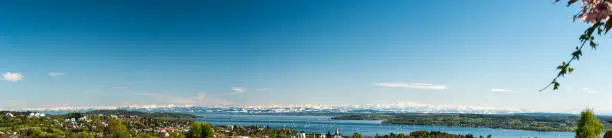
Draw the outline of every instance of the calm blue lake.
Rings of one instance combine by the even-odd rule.
[[[466,134],[481,135],[485,136],[489,134],[496,138],[532,138],[536,137],[541,138],[557,138],[561,137],[568,138],[574,137],[574,132],[543,132],[519,130],[501,129],[479,128],[454,127],[442,126],[401,125],[385,124],[381,124],[382,121],[372,120],[332,120],[330,116],[287,116],[265,115],[244,115],[222,114],[198,114],[204,117],[197,121],[208,122],[214,125],[234,125],[247,126],[251,125],[268,126],[275,128],[290,128],[299,130],[303,130],[309,133],[326,133],[334,130],[338,127],[343,135],[349,135],[355,132],[368,136],[373,136],[377,134],[402,133],[409,133],[413,131],[423,130],[432,131],[441,131],[456,134]]]

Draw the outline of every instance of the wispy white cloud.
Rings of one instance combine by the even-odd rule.
[[[7,72],[3,74],[2,75],[2,80],[4,80],[12,82],[16,82],[21,80],[25,77],[22,74],[18,73]]]
[[[503,108],[491,106],[466,105],[438,105],[430,104],[415,102],[407,101],[409,102],[399,102],[395,104],[388,105],[387,109],[388,108],[402,109],[402,108],[411,110],[409,112],[418,112],[451,113],[464,113],[487,114],[495,114],[499,113],[502,114],[509,113],[532,112],[532,111],[526,109],[516,108]]]
[[[49,72],[48,75],[54,77],[63,76],[67,74],[63,72],[62,72]]]
[[[247,90],[244,88],[238,87],[234,87],[230,90],[233,92],[244,92]]]
[[[114,89],[127,89],[130,87],[124,86],[114,86],[110,88]]]
[[[443,85],[432,84],[424,83],[376,83],[373,85],[383,87],[391,87],[408,88],[425,89],[434,89],[438,90],[447,89],[447,86]]]
[[[199,93],[195,96],[180,97],[172,96],[156,93],[150,93],[144,92],[142,93],[136,93],[136,95],[146,96],[160,100],[167,103],[177,104],[188,105],[198,105],[211,104],[209,105],[218,104],[232,104],[235,102],[228,101],[215,96],[216,94]]]
[[[508,93],[516,92],[520,92],[520,91],[505,89],[501,89],[495,88],[490,90],[493,92]]]
[[[590,94],[594,94],[598,92],[597,91],[587,88],[583,88],[581,89]]]

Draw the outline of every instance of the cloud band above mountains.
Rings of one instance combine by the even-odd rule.
[[[440,90],[447,89],[447,87],[446,85],[442,85],[423,83],[376,83],[373,85],[381,87],[388,87],[403,88],[407,88],[424,89],[431,89]]]

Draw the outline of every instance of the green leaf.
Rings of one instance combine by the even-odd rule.
[[[582,55],[581,50],[577,50],[572,53],[573,58],[576,58],[574,59],[579,60],[580,56]]]
[[[566,67],[567,66],[567,62],[566,64],[564,60],[561,64],[562,65],[557,66],[557,69],[562,69]]]
[[[570,67],[568,69],[569,73],[573,72],[574,70],[574,68]]]
[[[596,44],[592,39],[590,42],[590,46],[593,48],[595,48],[597,46],[597,42]]]
[[[605,33],[607,33],[612,27],[612,20],[608,20],[605,24],[604,29],[605,27]],[[609,16],[609,18],[612,17],[612,16]]]
[[[567,6],[569,6],[578,1],[579,0],[569,0]]]
[[[558,89],[560,85],[559,83],[555,81],[554,83],[553,81],[553,90],[558,90]]]
[[[599,31],[597,31],[598,35],[602,35],[601,34],[603,30],[602,28],[598,28],[597,30]]]
[[[585,34],[583,34],[579,37],[580,38],[578,39],[583,41],[587,39],[589,37]]]

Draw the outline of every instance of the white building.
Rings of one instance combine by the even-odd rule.
[[[90,118],[89,120],[87,116],[84,116],[78,119],[80,121],[91,122]]]
[[[40,113],[30,113],[28,117],[44,117],[45,115],[46,114]]]
[[[306,138],[306,134],[304,133],[297,133],[297,134],[296,138]]]
[[[11,113],[6,113],[6,116],[10,117],[14,117],[15,116]]]

